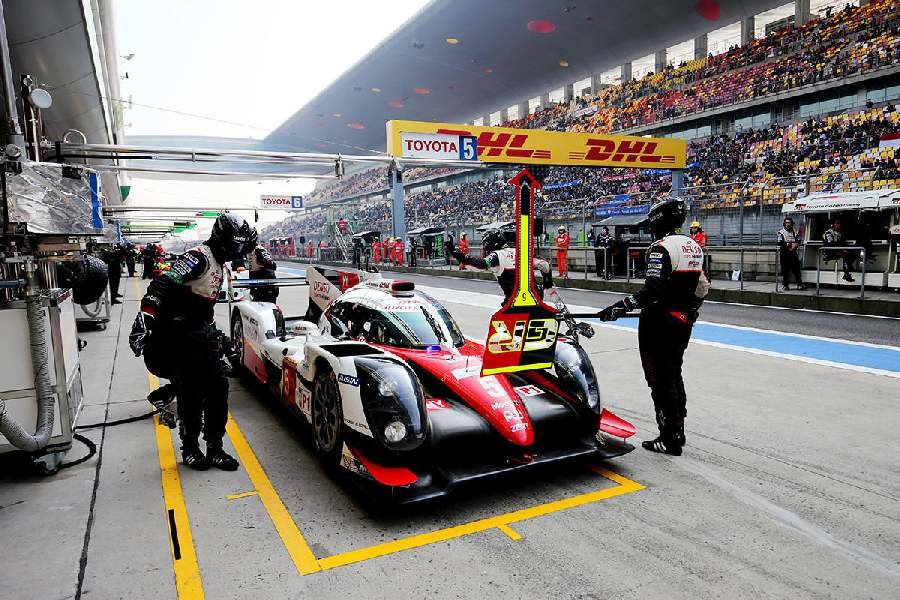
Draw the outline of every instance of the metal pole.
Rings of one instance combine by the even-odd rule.
[[[3,4],[2,0],[0,0],[0,74],[2,80],[4,99],[4,104],[7,132],[5,143],[12,143],[24,150],[25,142],[19,122],[10,56]]]
[[[586,222],[585,205],[583,202],[581,211],[582,219],[582,228],[585,245],[584,256],[584,279],[587,280],[588,278],[588,238],[586,228]]]
[[[740,264],[740,274],[739,278],[740,282],[740,290],[743,291],[744,287],[744,208],[746,193],[746,183],[743,187],[740,198],[739,230]]]
[[[818,248],[816,254],[817,266],[816,264],[817,269],[816,288],[816,296],[819,296],[820,292],[820,284],[821,266],[821,262],[822,248]]]
[[[862,270],[860,286],[860,299],[863,300],[865,299],[865,286],[866,264],[866,255],[865,248],[860,249],[861,265],[861,270]]]
[[[404,194],[404,190],[402,180],[402,173],[399,169],[396,163],[392,163],[389,172],[389,177],[392,190],[392,234],[402,239],[406,237],[406,232]]]

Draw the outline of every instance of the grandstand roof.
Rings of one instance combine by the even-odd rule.
[[[780,0],[638,0],[576,4],[574,0],[433,0],[266,138],[265,145],[309,151],[355,153],[385,150],[384,122],[391,119],[465,122],[658,50],[730,24],[784,3]],[[319,56],[299,57],[298,69],[304,60],[327,60],[327,48]]]

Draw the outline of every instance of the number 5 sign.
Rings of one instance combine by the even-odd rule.
[[[477,138],[473,136],[460,136],[459,141],[459,159],[467,161],[478,161]]]

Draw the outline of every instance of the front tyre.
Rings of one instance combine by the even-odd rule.
[[[234,352],[231,358],[233,366],[237,375],[241,373],[245,366],[245,349],[242,318],[240,312],[236,310],[232,313],[231,326],[231,338]]]
[[[325,369],[317,375],[314,383],[311,401],[311,412],[312,430],[317,456],[324,466],[331,470],[336,469],[340,461],[343,445],[343,418],[340,394],[336,377],[332,369]]]

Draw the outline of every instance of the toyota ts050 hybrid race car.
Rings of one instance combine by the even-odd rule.
[[[406,281],[381,278],[377,273],[336,270],[311,266],[306,269],[310,296],[309,309],[303,317],[284,318],[277,305],[246,298],[232,305],[231,332],[238,363],[310,425],[316,453],[325,466],[350,473],[365,490],[383,500],[401,503],[442,496],[459,485],[492,476],[581,457],[612,458],[633,449],[623,440],[634,433],[634,426],[602,408],[597,377],[585,351],[579,346],[577,331],[560,337],[551,369],[481,377],[483,344],[464,337],[453,318],[441,304]]]

